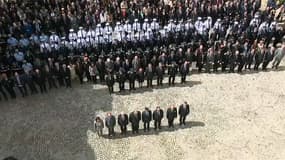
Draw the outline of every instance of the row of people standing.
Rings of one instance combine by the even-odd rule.
[[[142,120],[143,124],[143,128],[144,132],[149,131],[150,131],[150,125],[151,121],[153,121],[155,130],[160,130],[161,128],[161,122],[164,117],[164,111],[160,107],[156,107],[156,109],[152,112],[149,108],[145,108],[145,110],[141,112],[137,110],[130,113],[129,115],[123,112],[120,113],[117,118],[117,123],[116,121],[116,117],[111,113],[107,113],[105,120],[105,124],[100,116],[96,116],[95,120],[94,121],[94,129],[100,137],[101,136],[103,135],[103,129],[105,125],[108,129],[108,135],[113,137],[115,133],[114,130],[116,123],[120,126],[121,134],[126,135],[128,130],[127,127],[130,122],[131,126],[131,129],[133,134],[137,134],[139,133],[140,123]],[[186,118],[190,113],[190,107],[188,103],[184,101],[184,103],[180,105],[178,109],[174,106],[169,107],[166,112],[166,117],[168,121],[168,127],[170,128],[174,128],[174,121],[177,117],[179,114],[179,124],[182,125],[186,125]]]
[[[39,93],[45,93],[49,90],[61,87],[71,87],[71,75],[70,66],[65,64],[53,63],[51,62],[45,65],[40,68],[36,68],[23,71],[21,70],[13,72],[14,75],[10,75],[9,78],[6,73],[2,73],[0,77],[0,100],[4,99],[8,101],[8,93],[13,100],[17,97],[17,93],[20,93],[22,97]],[[25,64],[28,62],[24,62]]]

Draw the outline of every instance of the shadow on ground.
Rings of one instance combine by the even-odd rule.
[[[50,91],[46,94],[40,94],[14,100],[10,100],[6,102],[0,102],[0,159],[10,156],[23,160],[93,160],[97,159],[93,148],[88,143],[87,131],[92,130],[94,113],[112,111],[112,96],[109,95],[106,88],[93,90],[91,85],[76,85],[71,89],[64,88]]]
[[[130,127],[128,126],[129,127],[127,132],[126,135],[122,135],[121,133],[115,133],[115,136],[110,137],[107,135],[103,135],[104,138],[111,139],[122,139],[126,138],[139,136],[144,135],[159,135],[160,133],[167,132],[174,132],[178,130],[185,129],[187,129],[195,127],[204,127],[205,125],[205,123],[204,122],[196,121],[190,121],[185,123],[187,124],[185,126],[181,125],[183,126],[178,125],[174,125],[174,128],[170,128],[167,126],[161,126],[161,129],[159,130],[154,130],[154,128],[151,128],[150,131],[147,132],[147,130],[145,133],[143,129],[140,129],[138,134],[133,134]],[[142,126],[142,123],[141,124]]]
[[[136,90],[134,90],[130,91],[128,85],[129,87],[129,83],[125,83],[125,88],[127,89],[121,92],[118,91],[114,92],[114,94],[119,95],[123,95],[138,94],[146,92],[153,92],[153,90],[165,89],[169,88],[178,87],[192,87],[196,85],[200,85],[202,83],[199,81],[186,81],[186,83],[180,84],[182,83],[177,83],[177,82],[173,85],[169,85],[168,83],[164,83],[163,86],[157,86],[156,83],[154,83],[152,88],[148,88],[145,86],[144,86],[141,88],[136,88]],[[138,86],[136,82],[136,87]],[[156,82],[155,80],[154,82]]]

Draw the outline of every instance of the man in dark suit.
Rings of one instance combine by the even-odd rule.
[[[4,73],[2,74],[2,78],[1,82],[3,86],[10,95],[12,99],[15,99],[16,98],[16,94],[14,90],[14,83],[13,79],[7,77],[6,73]]]
[[[179,112],[178,110],[180,116],[179,121],[180,121],[180,125],[183,125],[181,124],[185,125],[186,123],[185,124],[186,117],[190,112],[189,104],[186,102],[183,103],[185,104],[181,104],[179,108]]]
[[[186,83],[186,75],[188,74],[189,70],[189,64],[186,60],[181,66],[180,69],[181,79],[181,83]]]
[[[111,95],[114,91],[113,87],[114,85],[114,78],[113,74],[109,73],[108,74],[106,77],[106,83],[108,87],[109,92]]]
[[[161,121],[163,117],[163,110],[159,108],[161,107],[157,107],[155,111],[153,113],[153,118],[154,122],[155,130],[157,129],[161,129]]]
[[[118,123],[120,126],[121,130],[121,134],[126,134],[127,130],[127,126],[129,122],[128,119],[128,115],[122,112],[118,115]]]
[[[131,121],[132,129],[132,133],[135,134],[133,133],[138,133],[139,131],[139,123],[141,119],[141,112],[139,111],[132,111],[134,112],[130,113],[129,118],[130,123]]]
[[[105,76],[104,78],[105,74],[105,64],[101,57],[100,57],[96,63],[97,70],[98,68],[100,82],[104,82],[105,80]]]
[[[157,86],[161,86],[160,85],[162,86],[163,85],[162,80],[163,82],[163,75],[164,71],[163,68],[162,63],[159,63],[159,64],[156,69],[157,79]]]
[[[67,89],[68,87],[71,88],[72,87],[71,84],[71,73],[69,64],[68,66],[65,64],[63,64],[63,68],[62,66],[63,70],[64,78],[66,86]]]
[[[151,63],[149,63],[147,68],[146,69],[146,73],[147,83],[147,87],[152,87],[152,82],[154,74],[153,68]]]
[[[45,75],[38,69],[36,69],[35,72],[34,76],[35,80],[35,82],[39,85],[41,93],[45,93],[43,92],[47,93],[46,85],[45,80]]]
[[[176,84],[175,83],[175,77],[177,73],[177,68],[175,62],[174,62],[171,64],[170,65],[168,69],[169,79],[169,86],[172,85]]]
[[[34,82],[33,74],[30,72],[26,73],[24,73],[23,76],[25,80],[25,81],[27,84],[32,95],[38,93],[38,91]]]
[[[142,113],[142,120],[144,124],[144,131],[147,131],[145,130],[149,131],[149,128],[150,122],[152,119],[152,114],[151,110],[148,110],[150,109],[146,107],[144,111]]]
[[[8,99],[3,87],[2,88],[2,83],[0,79],[0,93],[2,93],[3,96],[5,100],[9,100]],[[2,99],[0,94],[0,100]]]
[[[108,114],[107,112],[107,117],[105,119],[105,124],[108,129],[108,135],[110,136],[114,136],[114,128],[116,124],[116,120],[114,115],[113,115],[109,112]]]
[[[173,122],[174,120],[177,116],[177,108],[174,106],[172,106],[168,108],[167,111],[168,126],[169,128],[172,127],[174,128]]]
[[[118,81],[119,85],[120,92],[125,90],[125,84],[124,86],[126,78],[126,74],[124,68],[122,67],[120,67],[119,70],[116,75],[117,83]]]
[[[27,89],[25,84],[25,80],[24,82],[23,77],[18,74],[18,72],[15,72],[14,75],[14,81],[17,87],[22,95],[22,97],[28,96],[27,95]]]
[[[132,67],[128,73],[129,83],[129,90],[135,90],[135,84],[136,74],[133,69]]]

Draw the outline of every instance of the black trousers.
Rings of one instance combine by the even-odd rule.
[[[135,81],[131,80],[133,81],[129,81],[129,89],[131,90],[135,90]]]
[[[47,91],[45,82],[40,83],[38,84],[40,88],[40,92],[43,93],[45,92],[46,94]]]
[[[133,124],[132,125],[132,133],[139,133],[139,125]]]
[[[14,99],[16,98],[16,94],[13,88],[6,88],[6,89],[13,100]]]
[[[163,77],[162,76],[158,76],[157,79],[157,86],[161,86],[160,85],[162,86],[163,85],[162,80],[163,82]]]
[[[152,87],[153,86],[152,83],[152,79],[147,79],[147,87]]]
[[[155,129],[158,129],[156,128],[161,129],[161,120],[156,120],[155,119],[154,123]]]
[[[33,82],[29,82],[31,83],[28,83],[29,88],[31,92],[31,94],[39,93],[38,92],[38,91],[34,83]]]
[[[114,135],[114,128],[112,127],[108,127],[108,134],[109,136]]]
[[[175,83],[175,76],[169,76],[169,85],[172,85],[170,84],[174,85]]]
[[[269,61],[264,61],[262,65],[262,70],[266,70],[269,63]]]
[[[185,126],[186,122],[185,124],[186,116],[180,116],[179,121],[180,121],[180,125],[184,124]]]
[[[8,100],[7,96],[5,92],[1,87],[0,90],[0,94],[1,92],[5,100]],[[1,97],[0,95],[0,99],[1,101]]]
[[[173,125],[174,119],[168,119],[168,125],[169,129],[170,127],[174,128],[174,123]]]
[[[260,63],[261,62],[256,62],[254,66],[254,70],[258,70]]]
[[[70,77],[66,77],[65,80],[66,88],[71,88],[72,87],[71,84],[71,78]]]
[[[58,88],[54,79],[55,78],[49,77],[51,78],[48,78],[49,89],[54,88]]]
[[[186,74],[181,74],[181,83],[185,83],[186,81]]]
[[[145,130],[149,131],[150,129],[149,125],[150,127],[150,122],[144,122],[144,131],[147,131]]]
[[[18,88],[20,92],[22,95],[22,97],[27,96],[27,89],[25,85],[21,86],[18,86]]]
[[[119,82],[119,87],[120,91],[123,91],[125,89],[124,84],[124,82]]]
[[[113,85],[109,86],[111,85],[108,85],[108,89],[110,94],[114,92]]]
[[[104,73],[103,72],[99,72],[99,76],[100,82],[104,82],[105,81],[104,77]]]
[[[96,75],[95,75],[91,76],[91,77],[93,84],[96,84],[97,80]]]
[[[121,132],[122,134],[126,134],[127,130],[127,126],[125,125],[120,125]]]

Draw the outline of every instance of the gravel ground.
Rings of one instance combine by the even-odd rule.
[[[89,160],[98,159],[102,160],[141,159],[163,159],[176,160],[189,159],[202,160],[209,159],[213,160],[238,159],[263,160],[267,159],[276,160],[283,160],[285,156],[285,114],[284,110],[285,98],[285,67],[283,62],[279,71],[273,71],[243,74],[195,74],[187,77],[187,84],[183,85],[178,84],[174,87],[168,87],[165,83],[163,87],[151,89],[137,89],[135,92],[109,95],[105,86],[97,85],[75,85],[73,89],[65,89],[53,90],[43,95],[37,95],[6,102],[0,102],[0,159],[12,155],[23,160]],[[189,101],[191,113],[186,126],[180,127],[176,123],[175,129],[170,130],[166,127],[167,121],[163,119],[163,129],[159,132],[151,131],[147,133],[140,131],[140,135],[133,135],[129,132],[127,136],[116,135],[112,140],[105,136],[100,138],[93,132],[92,118],[97,114],[104,116],[109,110],[116,115],[122,111],[129,113],[136,109],[143,110],[144,106],[153,109],[158,105],[165,110],[169,105],[180,105],[184,101]],[[115,130],[119,132],[118,125]],[[103,132],[107,134],[106,127]]]

